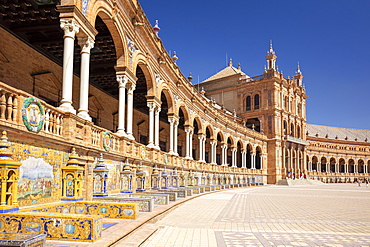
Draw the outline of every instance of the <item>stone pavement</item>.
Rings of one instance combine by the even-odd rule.
[[[93,243],[87,243],[47,241],[47,246],[74,246],[82,247],[87,246],[156,247],[161,246],[165,247],[178,246],[190,247],[258,246],[329,246],[333,247],[346,246],[370,246],[370,188],[362,187],[352,184],[326,184],[318,186],[273,186],[241,188],[200,195],[194,198],[181,199],[168,205],[156,207],[154,212],[141,214],[138,220],[133,221],[125,220],[109,220],[117,224],[103,231],[103,238]],[[128,235],[117,243],[112,245],[113,241],[126,234]]]
[[[319,186],[303,186],[289,187],[275,186],[246,188],[223,191],[202,196],[185,203],[156,223],[144,227],[158,228],[142,245],[138,238],[137,246],[144,247],[169,246],[212,246],[329,246],[333,247],[346,246],[370,246],[370,188],[362,187],[352,184],[326,184]],[[126,246],[123,240],[118,246]]]

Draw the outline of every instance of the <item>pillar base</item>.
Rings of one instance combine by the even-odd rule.
[[[66,103],[62,103],[58,108],[63,111],[65,112],[69,112],[75,114],[76,114],[76,111],[71,104],[72,103],[70,103],[64,102]]]
[[[185,159],[192,160],[193,160],[193,157],[187,156],[186,155]]]
[[[175,155],[177,154],[172,151],[169,151],[168,154],[171,155]]]
[[[152,148],[155,149],[156,147],[153,143],[149,143],[147,146],[148,148]]]
[[[134,136],[130,133],[125,135],[127,136],[126,137],[131,140],[135,140]]]
[[[78,116],[81,118],[91,122],[92,120],[92,119],[86,111],[79,111],[77,115]]]
[[[120,136],[126,137],[126,134],[124,130],[121,129],[119,130],[114,134],[118,134],[116,135]]]

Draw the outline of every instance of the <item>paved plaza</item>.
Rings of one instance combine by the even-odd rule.
[[[157,229],[143,244],[138,240],[138,246],[147,247],[166,246],[220,246],[329,246],[333,247],[346,246],[370,246],[370,188],[358,187],[353,184],[327,184],[319,186],[284,187],[280,186],[252,187],[218,192],[205,195],[186,202],[162,219],[154,224],[148,224],[144,227]],[[126,246],[123,240],[118,246]]]
[[[203,247],[272,246],[276,247],[291,246],[328,246],[332,247],[349,246],[370,246],[370,187],[359,187],[355,184],[326,184],[314,186],[271,186],[251,187],[227,190],[198,195],[184,199],[180,199],[167,205],[157,205],[152,213],[141,213],[137,220],[104,219],[106,223],[111,222],[115,225],[103,231],[101,239],[93,243],[54,241],[48,240],[46,246],[51,247],[119,246],[124,247]],[[124,235],[128,235],[120,241],[115,242]]]

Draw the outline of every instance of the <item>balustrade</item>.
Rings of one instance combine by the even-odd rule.
[[[164,156],[166,152],[153,149],[147,149],[146,146],[110,132],[109,137],[111,141],[108,150],[103,141],[103,136],[106,129],[93,125],[85,120],[81,119],[74,115],[69,113],[64,114],[64,112],[48,104],[39,99],[44,110],[44,123],[40,130],[40,134],[63,137],[67,140],[76,143],[87,144],[102,151],[105,149],[111,152],[138,160],[144,160],[153,164],[160,164],[165,165],[169,168],[175,168],[179,170],[198,170],[196,171],[206,170],[217,173],[223,172],[227,173],[242,174],[246,172],[252,174],[261,174],[264,172],[257,170],[250,170],[232,167],[222,167],[218,165],[213,165],[204,163],[194,160],[184,159],[183,157],[168,155],[168,162],[164,162]],[[0,82],[0,121],[2,125],[12,125],[11,127],[25,130],[22,120],[22,105],[25,99],[33,96],[25,92],[13,88],[5,84]],[[254,135],[262,135],[254,131],[249,131]],[[68,130],[64,134],[63,129]],[[73,126],[77,126],[75,130]]]

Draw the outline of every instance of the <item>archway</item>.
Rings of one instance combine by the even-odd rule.
[[[318,158],[315,156],[313,156],[312,159],[312,171],[314,172],[318,171]]]
[[[322,157],[321,160],[321,170],[319,171],[324,172],[328,172],[327,169],[327,159],[324,157]]]
[[[220,133],[219,131],[217,134],[217,138],[216,155],[216,163],[219,165],[223,164],[222,163],[222,159],[221,161],[222,155],[222,149],[221,147],[223,143],[223,137]]]
[[[211,144],[212,134],[210,126],[207,126],[206,129],[206,135],[205,152],[205,159],[206,163],[211,163],[212,148],[210,142]]]
[[[252,147],[249,143],[247,146],[246,157],[246,168],[249,168],[250,169],[252,164],[251,163]]]
[[[184,113],[185,109],[184,107],[180,107],[179,112],[179,116],[178,133],[177,152],[180,157],[185,157],[186,145],[188,145],[186,142],[185,123],[188,119],[185,115]]]
[[[255,168],[257,169],[261,169],[262,167],[262,151],[260,147],[259,146],[256,148],[255,163]]]
[[[354,169],[355,163],[353,159],[349,159],[348,164],[348,173],[354,173],[355,171],[355,167]]]
[[[335,158],[331,158],[330,161],[330,172],[336,172],[335,165],[336,165],[336,161]]]
[[[193,121],[193,133],[192,149],[193,159],[195,160],[199,160],[200,158],[200,151],[201,151],[199,147],[199,137],[201,133],[200,134],[201,128],[201,122],[199,118],[197,116]]]
[[[242,166],[242,146],[243,146],[240,140],[237,142],[237,146],[236,161],[236,166],[239,168],[243,167]]]
[[[339,172],[341,173],[345,173],[345,160],[341,158],[339,161]]]
[[[136,140],[138,140],[141,144],[148,145],[149,141],[149,109],[147,105],[147,94],[148,90],[147,83],[147,77],[145,71],[145,67],[140,65],[136,67],[135,74],[137,78],[136,84],[136,88],[133,95],[133,101],[134,99],[133,107],[135,111],[134,118],[134,136]]]

